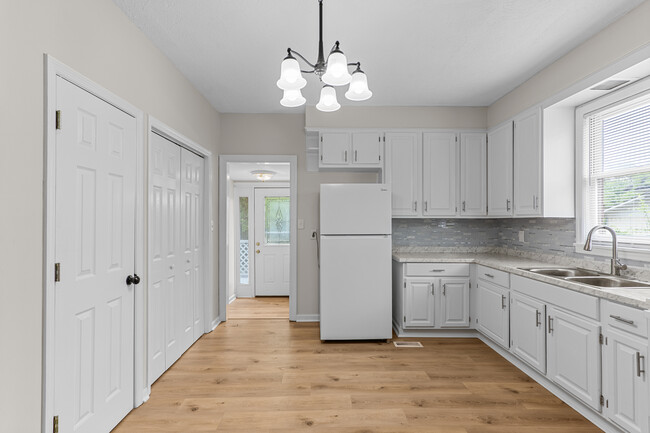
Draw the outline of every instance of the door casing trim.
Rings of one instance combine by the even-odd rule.
[[[142,283],[134,293],[134,386],[133,407],[137,407],[148,399],[150,390],[146,382],[145,366],[146,362],[146,347],[144,289],[148,283],[146,278],[144,248],[145,243],[144,222],[144,196],[144,115],[143,111],[49,55],[44,53],[44,147],[43,176],[45,181],[43,192],[44,225],[43,230],[43,297],[42,346],[42,388],[41,427],[43,432],[53,431],[54,402],[54,293],[55,233],[55,156],[56,134],[55,126],[56,104],[56,78],[60,77],[101,99],[136,119],[136,194],[135,217],[135,272],[141,275]]]
[[[219,155],[219,161],[219,249],[218,257],[219,301],[219,320],[223,322],[226,318],[226,311],[228,302],[227,251],[226,241],[227,237],[227,211],[226,207],[227,193],[227,163],[232,162],[282,162],[290,164],[290,178],[289,182],[290,196],[290,234],[291,238],[290,251],[290,280],[289,301],[290,307],[289,320],[296,321],[297,291],[297,170],[297,155]]]

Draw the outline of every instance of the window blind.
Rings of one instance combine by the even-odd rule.
[[[619,242],[646,248],[650,247],[650,94],[644,94],[612,105],[586,115],[584,123],[585,177],[585,231],[598,224],[609,225],[619,234]],[[608,242],[612,239],[604,232],[595,234],[594,240]]]

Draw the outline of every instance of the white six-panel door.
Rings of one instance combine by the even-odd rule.
[[[255,188],[255,243],[254,247],[255,255],[255,296],[288,296],[290,279],[290,241],[288,237],[289,231],[289,188]],[[269,204],[270,213],[267,213],[267,202],[278,198],[284,199],[288,204],[284,207],[276,207]]]
[[[110,431],[133,407],[134,285],[126,285],[126,278],[134,272],[135,220],[136,128],[136,119],[61,78],[57,78],[56,86],[57,110],[61,111],[62,122],[56,138],[56,164],[55,257],[60,266],[60,281],[55,284],[54,377],[54,413],[58,416],[60,432],[95,432]]]

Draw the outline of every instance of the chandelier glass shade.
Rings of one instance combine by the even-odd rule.
[[[303,105],[306,101],[300,90],[306,86],[306,81],[302,75],[304,73],[317,75],[324,84],[321,90],[320,99],[316,107],[321,111],[329,112],[338,110],[340,106],[337,100],[335,86],[350,85],[345,95],[350,101],[363,101],[369,99],[373,93],[368,89],[367,75],[361,70],[359,62],[349,63],[344,53],[340,50],[338,41],[334,44],[326,60],[323,53],[322,0],[319,0],[319,48],[317,61],[313,64],[298,52],[288,47],[287,56],[282,60],[280,78],[276,83],[278,87],[284,91],[280,104],[286,107],[297,107]],[[294,54],[310,68],[302,70],[300,64]],[[350,75],[348,68],[356,65],[354,72]]]

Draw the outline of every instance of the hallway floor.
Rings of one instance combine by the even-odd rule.
[[[289,297],[257,297],[253,298],[237,298],[227,306],[227,320],[240,319],[289,319]]]
[[[129,414],[113,432],[235,432],[282,433],[298,431],[346,433],[377,432],[464,433],[583,433],[601,431],[576,412],[477,339],[420,339],[424,348],[396,348],[390,343],[367,342],[357,343],[321,343],[318,323],[299,323],[270,319],[231,319],[203,337],[154,384],[149,401]]]

